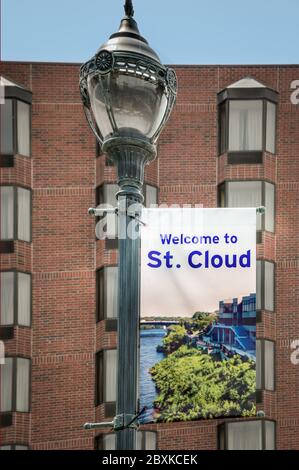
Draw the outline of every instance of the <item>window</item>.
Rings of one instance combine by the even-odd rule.
[[[1,240],[9,239],[13,239],[15,230],[14,229],[14,205],[15,187],[3,186],[0,188],[1,194],[1,227],[0,225],[1,231]]]
[[[256,207],[265,206],[266,210],[265,214],[257,214],[257,230],[260,231],[265,230],[270,232],[274,232],[275,226],[275,211],[274,207],[275,201],[275,188],[273,184],[261,181],[230,181],[223,184],[219,187],[219,203],[220,207]]]
[[[218,137],[219,141],[219,153],[220,155],[226,152],[227,146],[227,119],[228,113],[227,106],[228,102],[225,102],[219,105],[219,123],[218,125],[219,129],[219,133]]]
[[[25,156],[30,156],[30,105],[22,101],[17,101],[17,145],[18,153]]]
[[[256,384],[257,390],[266,390],[273,391],[275,388],[275,359],[274,361],[275,353],[275,342],[271,341],[263,339],[264,340],[256,340]]]
[[[118,245],[117,232],[117,214],[111,213],[100,217],[96,218],[97,223],[105,224],[100,228],[105,231],[107,237],[105,241],[106,245],[106,249],[117,249]],[[97,206],[106,204],[108,208],[112,208],[117,207],[116,195],[119,190],[118,184],[105,184],[97,188],[96,198],[96,202]]]
[[[13,99],[6,99],[4,104],[0,104],[1,120],[1,154],[5,155],[9,154],[13,155],[14,151],[14,141],[13,136],[14,138],[13,125]]]
[[[29,412],[30,406],[30,373],[31,363],[30,359],[17,357],[17,358],[6,357],[5,360],[5,364],[0,366],[1,374],[1,393],[0,412],[11,412],[15,411],[20,412]]]
[[[0,272],[1,285],[0,287],[1,297],[0,326],[9,326],[14,325],[27,326],[31,326],[31,275],[26,273],[5,271],[6,272]]]
[[[21,240],[29,242],[31,241],[31,190],[20,187],[8,186],[0,186],[1,208],[1,240]]]
[[[220,450],[275,450],[275,422],[266,420],[257,420],[253,421],[240,421],[225,423],[219,426],[218,430],[219,444]]]
[[[100,321],[104,319],[117,319],[117,306],[118,268],[115,266],[107,266],[97,271],[97,321]]]
[[[226,103],[222,103],[219,107],[219,153],[220,155],[226,152],[239,154],[242,157],[234,162],[237,163],[261,163],[261,161],[249,160],[247,161],[245,155],[251,152],[260,152],[267,151],[274,154],[276,151],[276,104],[272,102],[264,100],[230,100]]]
[[[145,431],[140,431],[138,432],[137,433],[137,450],[156,450],[157,446],[156,439],[157,435],[155,432]]]
[[[146,431],[137,431],[137,450],[156,450],[156,432]],[[96,450],[116,450],[116,434],[102,434],[96,438],[95,442],[95,446]]]
[[[158,203],[158,191],[157,187],[150,185],[146,184],[144,187],[143,192],[145,199],[144,203],[145,207],[150,208],[152,204],[153,205],[157,205]]]
[[[1,110],[1,155],[8,155],[12,156],[18,154],[29,157],[31,153],[31,108],[30,104],[20,100],[10,98],[6,98],[5,103],[0,106]]]
[[[118,184],[105,184],[97,188],[96,197],[96,202],[97,206],[105,204],[110,208],[117,207],[117,202],[116,195],[119,190]],[[104,216],[97,218],[97,221],[102,220],[107,222],[102,228],[107,231],[106,245],[106,249],[118,249],[117,230],[117,215],[113,214],[107,214]],[[145,184],[143,188],[144,199],[144,203],[145,207],[149,207],[154,204],[157,204],[158,194],[158,189],[151,185]]]
[[[218,94],[218,101],[219,109],[218,113],[219,141],[219,155],[228,152],[228,163],[262,163],[262,152],[267,151],[271,153],[276,153],[276,104],[278,101],[278,93],[273,90],[266,87],[262,84],[254,79],[247,77],[231,85]]]
[[[105,350],[101,351],[96,354],[96,405],[103,403],[115,402],[116,400],[117,369],[117,350],[113,349],[109,350]]]
[[[116,195],[119,190],[119,188],[117,184],[105,184],[103,185],[98,187],[97,190],[96,201],[97,205],[104,204],[109,206],[110,207],[115,207],[117,206],[117,202]]]
[[[263,310],[274,311],[275,307],[275,288],[274,290],[275,282],[275,265],[273,262],[262,260],[257,260],[257,264],[256,268],[257,272],[257,294],[256,298],[257,310]]]
[[[276,129],[276,106],[273,102],[267,101],[266,118],[266,150],[271,153],[275,154]]]
[[[11,445],[4,445],[0,446],[0,450],[27,450],[30,448],[26,445],[18,444],[15,444]]]
[[[248,101],[237,100],[229,102],[229,124],[228,147],[228,151],[247,151],[262,150],[263,145],[262,138],[263,103],[262,101],[256,100]]]

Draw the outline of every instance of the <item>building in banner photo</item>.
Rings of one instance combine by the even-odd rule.
[[[219,311],[216,322],[213,322],[205,333],[203,339],[212,345],[221,345],[225,353],[229,354],[237,353],[242,356],[251,357],[255,359],[256,355],[256,294],[251,294],[243,296],[239,303],[238,298],[219,302]]]
[[[268,449],[299,450],[298,276],[299,107],[298,90],[299,65],[175,66],[179,86],[177,104],[159,142],[157,159],[146,169],[144,185],[145,205],[158,204],[211,208],[266,207],[266,213],[257,215],[256,240],[256,287],[247,286],[219,292],[224,282],[218,283],[212,306],[200,302],[182,315],[173,307],[166,321],[154,308],[141,319],[141,334],[149,339],[142,348],[143,400],[149,405],[146,414],[148,421],[138,431],[138,448],[167,450]],[[86,422],[111,421],[116,413],[117,343],[117,284],[118,240],[95,240],[95,219],[88,216],[87,209],[103,202],[115,205],[117,186],[115,169],[100,151],[86,121],[78,88],[79,64],[0,62],[0,74],[4,88],[4,103],[0,105],[1,117],[0,187],[1,207],[0,273],[1,291],[0,340],[5,347],[6,363],[0,365],[0,449],[114,449],[115,437],[110,430],[85,431],[81,426]],[[255,377],[254,401],[251,392],[252,376],[242,401],[237,374],[226,398],[216,383],[208,379],[202,392],[204,416],[190,407],[190,397],[197,394],[195,369],[219,363],[219,382],[231,372],[222,370],[235,360],[236,367]],[[174,358],[185,365],[177,370],[186,399],[185,408],[177,410],[164,389],[156,390],[157,381],[168,383],[161,365],[166,359],[171,369]],[[185,356],[179,358],[178,350],[172,351],[174,342],[181,342]],[[165,401],[170,406],[162,421],[158,415]],[[209,393],[218,401],[210,403]],[[163,346],[170,352],[166,358]]]

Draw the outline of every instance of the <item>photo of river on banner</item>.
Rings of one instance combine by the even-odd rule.
[[[214,418],[226,416],[254,416],[256,412],[255,407],[256,375],[256,295],[252,293],[248,295],[219,302],[219,310],[213,313],[197,312],[190,318],[170,317],[147,317],[142,319],[140,329],[140,407],[148,407],[142,418],[143,423],[157,421],[164,422]]]

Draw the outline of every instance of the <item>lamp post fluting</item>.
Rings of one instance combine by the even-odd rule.
[[[138,354],[139,340],[140,268],[140,254],[139,221],[143,199],[142,191],[145,166],[156,158],[156,143],[161,132],[170,115],[176,99],[177,87],[176,75],[173,70],[162,65],[158,57],[139,32],[137,24],[133,17],[134,11],[131,0],[125,2],[125,16],[122,20],[119,29],[80,70],[80,90],[87,119],[101,146],[102,150],[115,164],[119,189],[117,194],[118,210],[119,265],[118,276],[118,342],[117,415],[114,420],[114,428],[116,432],[117,450],[136,450],[136,426],[133,418],[137,415],[139,362]]]

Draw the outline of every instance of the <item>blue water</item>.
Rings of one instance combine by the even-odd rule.
[[[157,346],[162,344],[162,339],[166,334],[166,330],[162,329],[153,329],[151,330],[140,330],[140,408],[147,406],[147,411],[142,416],[140,420],[141,422],[146,423],[153,421],[153,405],[156,395],[156,391],[155,384],[149,372],[149,369],[158,362],[159,362],[164,358],[164,354],[157,351]]]

